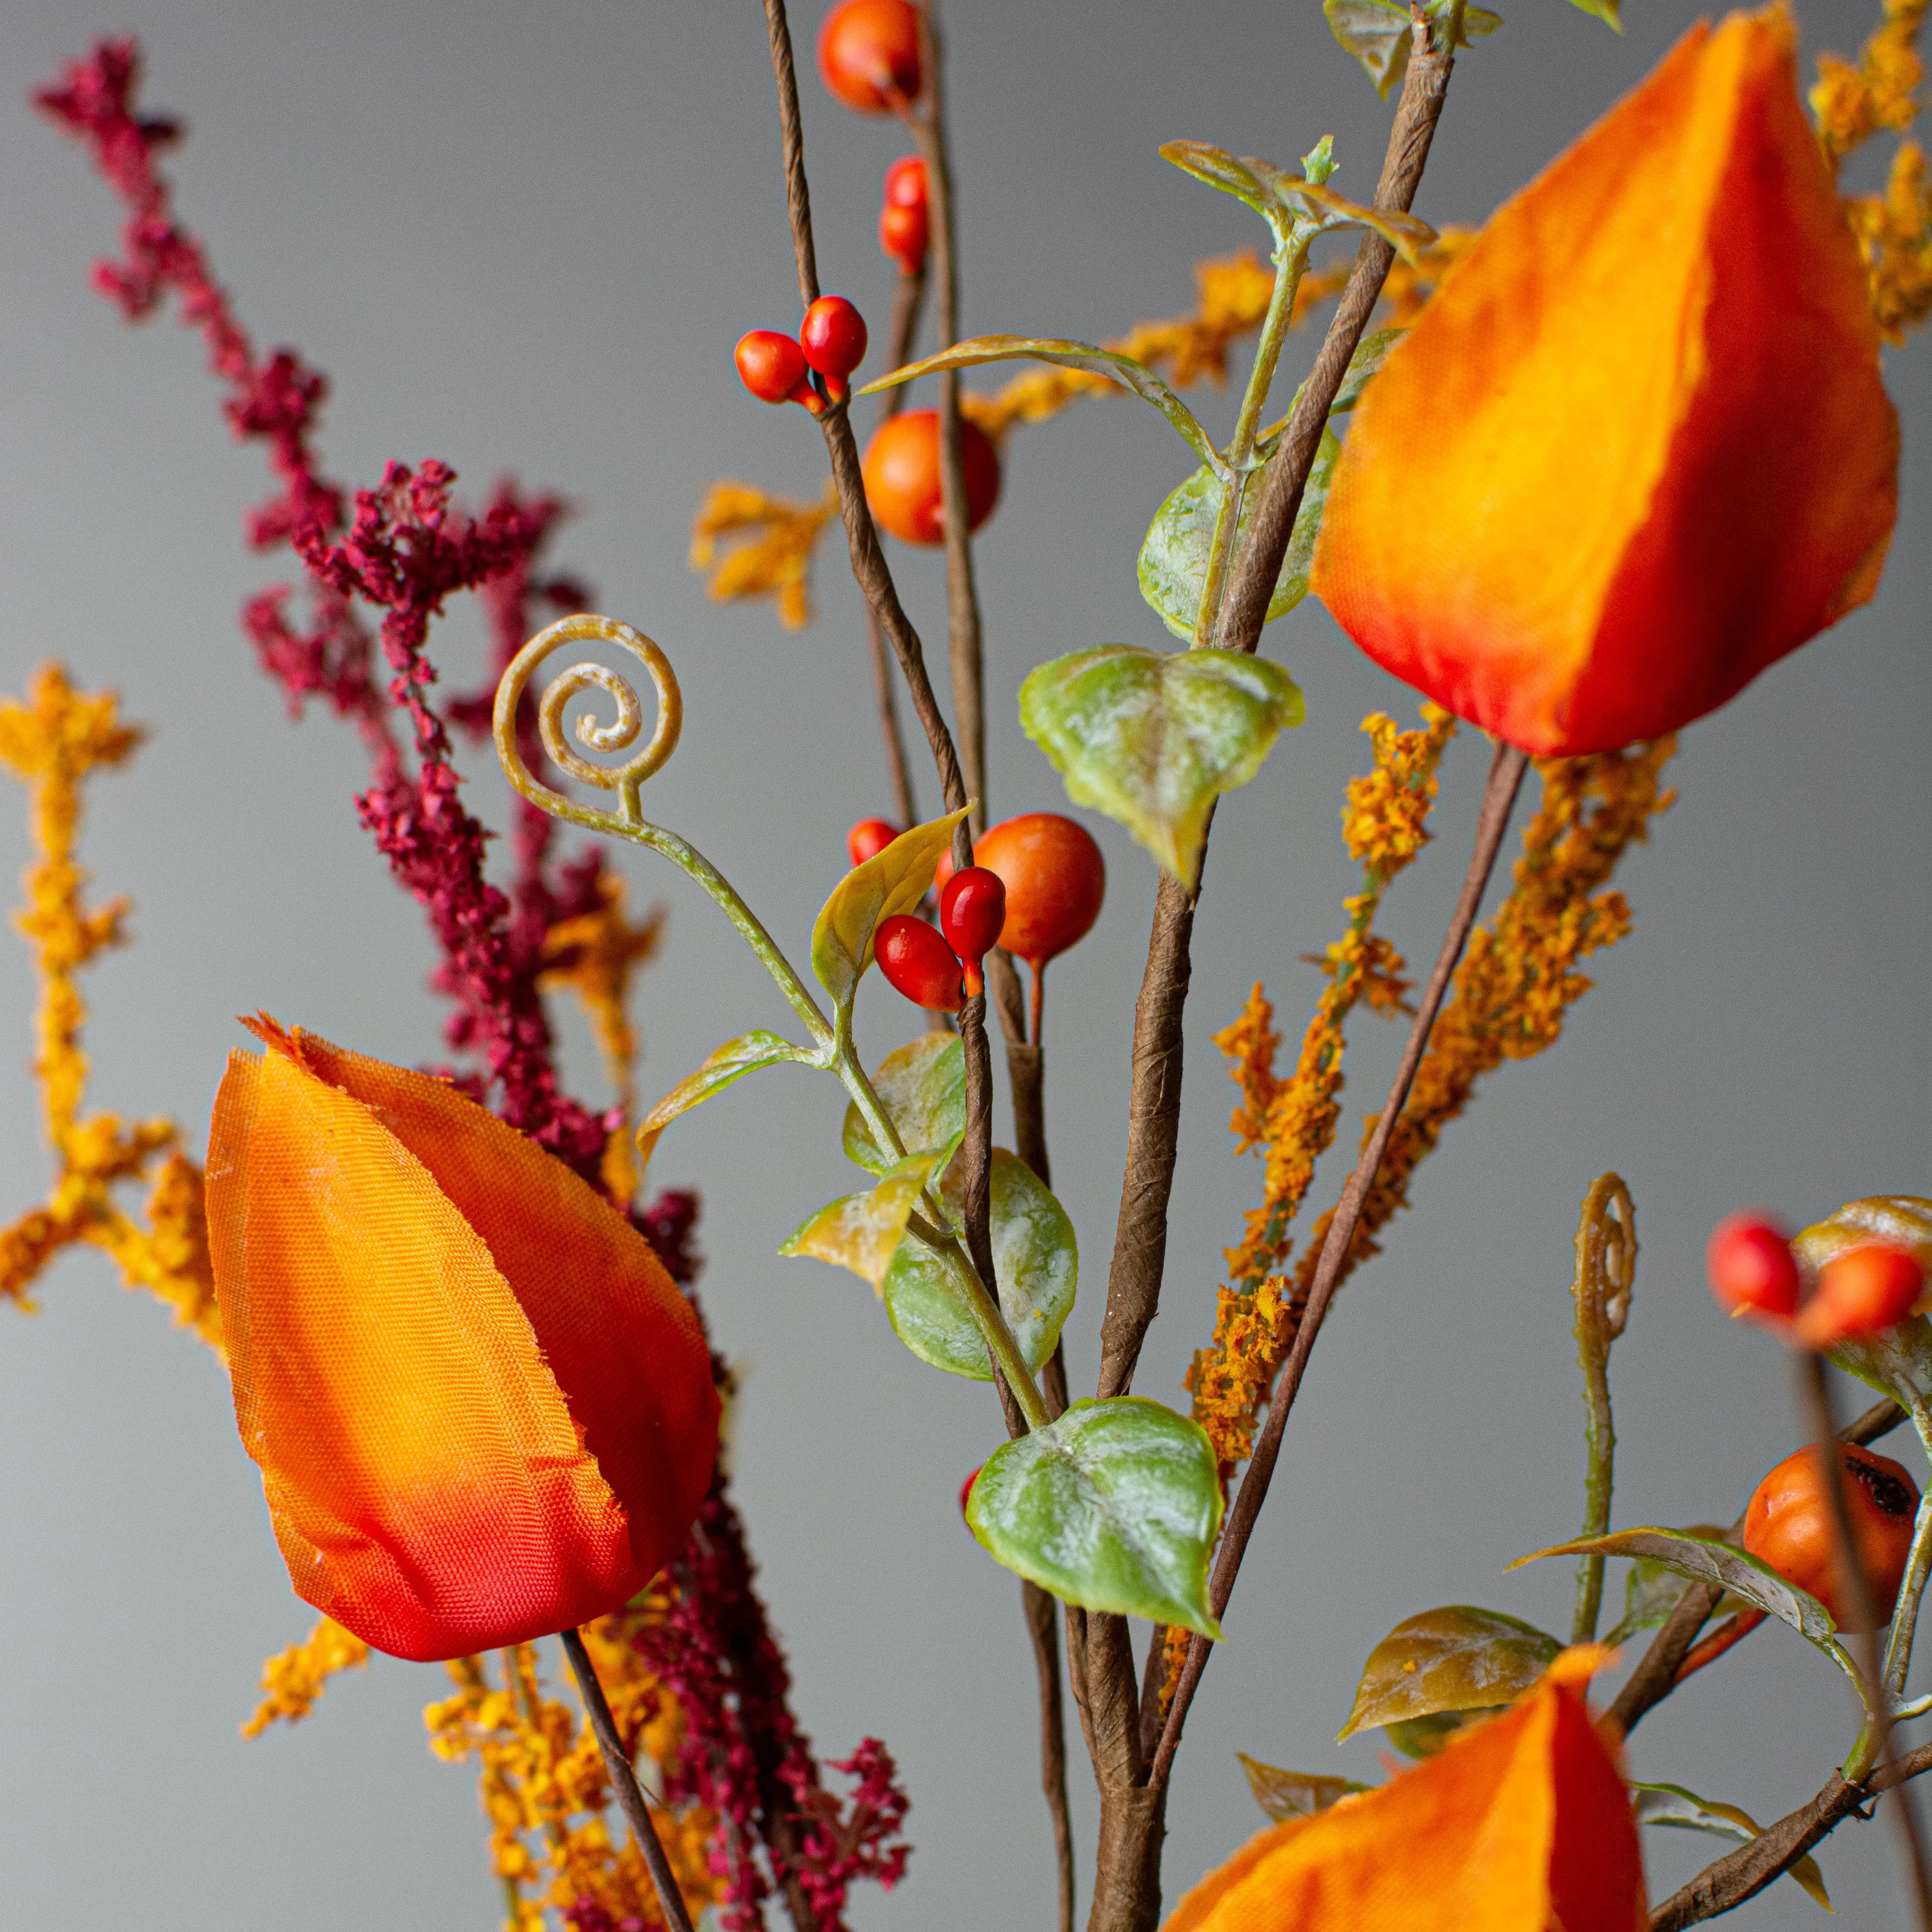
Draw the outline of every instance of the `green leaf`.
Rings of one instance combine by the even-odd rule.
[[[1158,150],[1161,158],[1208,185],[1238,197],[1264,217],[1272,217],[1276,209],[1269,189],[1248,164],[1216,146],[1190,140],[1176,140],[1163,144]]]
[[[1426,1612],[1401,1622],[1370,1654],[1341,1740],[1366,1727],[1407,1724],[1448,1714],[1483,1713],[1507,1704],[1538,1680],[1563,1648],[1558,1639],[1518,1619],[1475,1606],[1448,1606]]]
[[[1138,575],[1142,595],[1172,632],[1184,641],[1195,635],[1217,519],[1226,485],[1204,467],[1168,496],[1150,526],[1140,553]],[[1340,445],[1332,431],[1324,430],[1264,621],[1272,621],[1294,608],[1306,596],[1314,546]],[[1250,482],[1238,520],[1236,549],[1247,529],[1260,492]]]
[[[1581,1538],[1534,1552],[1510,1566],[1514,1568],[1546,1556],[1595,1554],[1648,1559],[1693,1580],[1720,1585],[1738,1597],[1784,1622],[1833,1659],[1856,1686],[1861,1681],[1851,1657],[1836,1638],[1836,1624],[1824,1606],[1756,1557],[1719,1540],[1669,1528],[1648,1525],[1594,1538]]]
[[[940,353],[886,374],[858,392],[866,395],[933,373],[1006,359],[1031,359],[1083,370],[1107,377],[1147,401],[1162,413],[1204,464],[1219,465],[1222,461],[1207,432],[1185,404],[1158,376],[1134,358],[1075,340],[994,335],[970,338]]]
[[[1196,877],[1208,813],[1216,798],[1252,778],[1282,729],[1300,723],[1305,713],[1300,695],[1284,670],[1270,661],[1234,651],[1204,649],[1166,654],[1121,644],[1074,653],[1037,666],[1022,684],[1019,705],[1021,724],[1061,774],[1073,802],[1095,807],[1122,823],[1162,866],[1191,888]]]
[[[884,1279],[922,1190],[934,1168],[951,1157],[957,1141],[939,1150],[920,1152],[898,1163],[870,1191],[839,1198],[809,1216],[779,1248],[781,1256],[806,1255],[851,1269],[882,1294]]]
[[[1693,1829],[1748,1844],[1762,1835],[1762,1829],[1748,1813],[1737,1807],[1702,1798],[1682,1786],[1667,1783],[1635,1783],[1632,1786],[1634,1814],[1639,1823]],[[1788,1867],[1789,1874],[1823,1909],[1832,1909],[1819,1867],[1808,1855]]]
[[[848,1014],[858,981],[873,960],[873,933],[884,918],[912,910],[930,889],[939,861],[952,841],[952,828],[967,815],[964,808],[904,832],[874,856],[848,873],[825,903],[815,923],[812,943],[812,963],[815,975],[832,996],[842,1017]]]
[[[1620,17],[1620,0],[1572,0],[1572,3],[1584,13],[1600,20],[1620,34],[1624,31]]]
[[[752,1071],[789,1061],[814,1063],[816,1056],[767,1029],[755,1029],[724,1044],[655,1105],[638,1126],[636,1137],[640,1179],[663,1131],[674,1120]]]
[[[1384,99],[1400,83],[1406,73],[1411,50],[1411,24],[1407,8],[1387,0],[1324,0],[1324,12],[1336,42],[1358,61]],[[1455,44],[1466,47],[1473,38],[1486,36],[1503,24],[1502,16],[1478,7],[1462,8]],[[1574,0],[1574,3],[1616,24],[1614,17],[1618,0]],[[1438,5],[1425,10],[1438,18],[1446,9]]]
[[[1076,1297],[1078,1247],[1072,1224],[1058,1200],[1025,1164],[1005,1149],[995,1148],[989,1176],[990,1233],[1000,1309],[1029,1369],[1036,1373],[1050,1357]],[[946,1260],[921,1242],[902,1242],[885,1275],[883,1289],[888,1315],[899,1339],[919,1358],[948,1372],[982,1381],[992,1379],[986,1342],[963,1287]],[[950,1171],[942,1193],[958,1226],[958,1200],[964,1178]]]
[[[1222,1636],[1205,1597],[1208,1565],[1222,1509],[1214,1450],[1199,1426],[1148,1398],[1077,1400],[1056,1422],[1000,1446],[987,1461],[971,1489],[966,1514],[972,1532],[998,1561],[1064,1600],[1091,1610],[1134,1615],[1195,1630],[1218,1642]]]
[[[1276,1822],[1315,1816],[1346,1796],[1368,1790],[1372,1787],[1337,1777],[1301,1774],[1265,1765],[1239,1752],[1236,1753],[1258,1806]]]
[[[946,1031],[928,1032],[886,1056],[872,1078],[874,1089],[908,1155],[942,1146],[963,1131],[965,1125],[965,1079],[962,1044],[958,1035]],[[855,1101],[848,1106],[844,1124],[843,1148],[848,1158],[874,1176],[885,1174],[900,1158],[877,1144]]]
[[[1601,1641],[1608,1646],[1622,1645],[1643,1630],[1660,1627],[1669,1618],[1690,1585],[1688,1579],[1653,1560],[1639,1559],[1633,1562],[1627,1578],[1624,1615]],[[1727,1541],[1725,1531],[1718,1525],[1690,1525],[1690,1533],[1714,1541]]]

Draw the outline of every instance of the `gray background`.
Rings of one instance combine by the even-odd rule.
[[[0,688],[16,693],[35,661],[58,653],[155,728],[133,772],[93,788],[86,855],[104,892],[137,897],[132,949],[89,981],[93,1097],[134,1115],[168,1111],[199,1144],[224,1053],[258,1004],[353,1046],[406,1062],[434,1056],[420,915],[388,882],[349,798],[363,767],[326,717],[296,729],[255,671],[234,614],[290,565],[250,556],[242,507],[266,494],[259,455],[235,449],[197,347],[170,322],[134,332],[86,287],[119,217],[78,153],[21,104],[98,29],[138,31],[152,55],[148,100],[191,119],[184,209],[265,343],[292,341],[333,375],[328,467],[360,484],[392,456],[451,460],[478,492],[502,469],[584,506],[556,553],[676,660],[688,699],[684,746],[650,790],[658,819],[694,836],[795,946],[839,866],[850,820],[886,805],[856,604],[833,543],[802,637],[765,607],[717,608],[685,566],[691,512],[721,473],[814,493],[823,472],[802,416],[765,411],[739,388],[729,348],[744,328],[796,312],[760,9],[501,0],[26,0],[12,8],[0,85]],[[1567,1037],[1546,1058],[1505,1068],[1417,1187],[1325,1337],[1228,1623],[1196,1708],[1172,1807],[1170,1897],[1259,1825],[1235,1750],[1311,1771],[1375,1775],[1376,1741],[1331,1743],[1363,1657],[1393,1623],[1455,1600],[1562,1627],[1570,1574],[1553,1566],[1504,1575],[1577,1520],[1582,1454],[1567,1297],[1568,1244],[1582,1191],[1612,1164],[1639,1204],[1643,1255],[1633,1329],[1617,1352],[1622,1524],[1728,1518],[1792,1442],[1784,1365],[1772,1343],[1719,1318],[1701,1283],[1712,1223],[1760,1199],[1803,1219],[1851,1195],[1928,1188],[1924,346],[1889,360],[1905,422],[1906,508],[1878,601],[1694,729],[1674,774],[1683,796],[1624,872],[1638,931],[1598,965]],[[386,1661],[337,1684],[312,1721],[244,1744],[258,1662],[312,1621],[289,1593],[213,1360],[91,1254],[45,1282],[38,1319],[0,1317],[0,1926],[429,1931],[493,1923],[497,1911],[469,1769],[431,1762],[417,1714],[442,1675]],[[918,1849],[900,1892],[860,1891],[855,1924],[1046,1925],[1048,1843],[1035,1788],[1033,1700],[1013,1582],[961,1526],[954,1498],[998,1435],[985,1388],[936,1377],[911,1360],[852,1278],[772,1251],[804,1212],[848,1185],[830,1086],[786,1071],[741,1089],[676,1129],[657,1177],[703,1188],[705,1296],[720,1342],[745,1369],[736,1490],[796,1673],[798,1708],[829,1755],[875,1732],[898,1754]],[[1093,337],[1186,309],[1190,263],[1265,238],[1247,212],[1160,162],[1178,135],[1286,161],[1332,130],[1348,192],[1372,182],[1386,110],[1302,2],[950,9],[969,326]],[[1354,876],[1336,834],[1342,786],[1366,761],[1356,722],[1373,707],[1412,713],[1312,604],[1270,633],[1310,714],[1219,821],[1198,930],[1165,1318],[1153,1332],[1140,1387],[1172,1401],[1258,1172],[1230,1157],[1232,1098],[1208,1037],[1265,978],[1297,1032]],[[996,814],[1062,804],[1058,784],[1013,722],[1012,692],[1034,663],[1107,639],[1162,640],[1132,575],[1138,538],[1189,461],[1154,416],[1124,400],[1091,401],[1015,443],[982,552]],[[1526,0],[1459,68],[1420,212],[1476,221],[1647,70],[1692,17],[1640,0],[1621,40],[1557,0]],[[1094,819],[1112,869],[1101,924],[1053,975],[1049,1117],[1062,1192],[1085,1242],[1088,1287],[1069,1333],[1076,1382],[1089,1379],[1124,1131],[1126,1050],[1154,876],[1124,836]],[[1654,1717],[1635,1741],[1638,1774],[1682,1782],[1769,1818],[1816,1788],[1850,1729],[1846,1693],[1828,1664],[1776,1627]],[[760,971],[695,894],[640,859],[620,858],[640,896],[673,909],[663,962],[648,976],[644,1084],[660,1091],[722,1040],[781,1009]],[[887,273],[872,239],[880,173],[904,143],[836,108],[808,77],[804,102],[827,284],[884,323]],[[1432,951],[1460,874],[1486,753],[1461,744],[1447,762],[1442,838],[1390,907],[1412,955]],[[0,946],[7,1050],[0,1212],[38,1198],[45,1168],[26,1070],[32,996],[23,950]],[[1822,1855],[1844,1923],[1903,1922],[1879,1831],[1851,1826]],[[1851,52],[1874,11],[1841,0],[1804,8],[1808,44]],[[1684,1834],[1649,1834],[1659,1896],[1718,1848]],[[1350,1099],[1376,1095],[1394,1032],[1370,1023],[1351,1060]],[[1786,1882],[1744,1909],[1755,1928],[1810,1926],[1816,1909]],[[910,1031],[909,1011],[882,990],[862,1002],[876,1054]],[[934,560],[895,552],[916,615],[938,626]],[[468,683],[473,614],[460,611],[434,649]],[[17,801],[0,812],[0,873],[26,854]],[[1094,1807],[1076,1742],[1082,1880]],[[566,1029],[580,1088],[597,1091],[581,1031]],[[480,765],[473,797],[500,821],[504,795]]]

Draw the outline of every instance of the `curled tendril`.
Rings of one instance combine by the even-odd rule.
[[[1624,1181],[1608,1172],[1594,1182],[1582,1205],[1575,1241],[1576,1265],[1573,1284],[1579,1365],[1583,1374],[1587,1456],[1586,1536],[1603,1536],[1609,1530],[1613,1485],[1615,1436],[1607,1378],[1610,1345],[1624,1333],[1631,1306],[1637,1248],[1634,1203]],[[1572,1642],[1593,1641],[1601,1608],[1604,1559],[1599,1555],[1584,1556],[1579,1564]]]
[[[594,765],[571,748],[565,735],[564,713],[572,699],[589,690],[601,692],[614,700],[616,716],[602,725],[590,715],[579,718],[573,729],[580,743],[598,752],[620,751],[635,742],[641,731],[644,712],[636,690],[617,673],[594,663],[581,663],[564,672],[545,690],[537,708],[540,737],[548,756],[562,771],[585,785],[618,794],[621,824],[628,828],[644,826],[638,795],[642,783],[666,762],[676,747],[682,727],[682,700],[676,675],[666,655],[652,640],[619,620],[585,612],[562,618],[533,637],[518,653],[499,684],[492,726],[500,759],[511,783],[522,795],[551,814],[591,825],[611,816],[588,810],[542,783],[525,765],[515,740],[518,706],[533,675],[546,659],[567,642],[597,641],[621,646],[640,660],[650,675],[657,696],[657,728],[644,750],[622,765]]]

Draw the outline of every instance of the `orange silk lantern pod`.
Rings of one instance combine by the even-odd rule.
[[[1294,1819],[1262,1832],[1184,1898],[1164,1932],[1640,1932],[1648,1921],[1640,1850],[1628,1795],[1613,1753],[1598,1734],[1581,1692],[1608,1653],[1591,1645],[1565,1653],[1510,1711],[1461,1732],[1439,1753],[1371,1792],[1346,1798],[1312,1819]]]
[[[298,1595],[380,1649],[413,1660],[440,1660],[536,1638],[613,1611],[634,1597],[680,1547],[712,1476],[720,1408],[698,1320],[642,1235],[563,1164],[440,1080],[362,1056],[266,1020],[249,1023],[268,1051],[232,1054],[211,1124],[206,1197],[212,1254],[243,1444],[261,1468],[275,1534]]]
[[[1334,477],[1313,563],[1312,586],[1343,627],[1376,661],[1460,715],[1537,756],[1577,756],[1661,735],[1720,705],[1762,671],[1873,594],[1896,514],[1897,418],[1883,391],[1863,267],[1795,89],[1793,23],[1781,8],[1694,27],[1648,80],[1492,218],[1365,392]]]

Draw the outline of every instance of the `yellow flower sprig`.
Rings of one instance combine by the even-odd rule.
[[[1406,987],[1400,955],[1372,928],[1385,889],[1426,843],[1441,756],[1456,726],[1448,712],[1426,705],[1422,729],[1404,732],[1388,716],[1372,714],[1363,724],[1375,750],[1372,771],[1350,782],[1342,818],[1350,855],[1363,865],[1362,890],[1346,902],[1347,928],[1318,963],[1328,981],[1304,1032],[1293,1076],[1283,1081],[1274,1071],[1280,1041],[1273,1028],[1273,1009],[1258,982],[1241,1016],[1216,1038],[1243,1097],[1230,1122],[1240,1153],[1258,1147],[1265,1160],[1262,1203],[1249,1213],[1244,1242],[1226,1252],[1229,1284],[1219,1290],[1214,1340],[1197,1354],[1186,1378],[1195,1417],[1214,1444],[1224,1486],[1251,1450],[1256,1413],[1280,1357],[1276,1337],[1283,1316],[1283,1280],[1272,1273],[1288,1251],[1289,1226],[1306,1194],[1318,1161],[1331,1144],[1340,1118],[1346,1021],[1360,1004],[1388,1014],[1402,1011]]]
[[[262,1675],[262,1702],[241,1728],[244,1738],[256,1737],[275,1722],[296,1723],[309,1714],[331,1677],[344,1669],[366,1667],[370,1652],[368,1643],[326,1617],[322,1618],[308,1637],[264,1662]]]
[[[35,673],[25,703],[0,700],[0,761],[29,790],[34,859],[24,875],[26,904],[15,921],[32,948],[40,988],[34,1073],[41,1090],[45,1131],[56,1158],[56,1176],[46,1202],[0,1230],[0,1295],[29,1310],[32,1284],[58,1254],[80,1243],[100,1248],[116,1262],[127,1284],[152,1291],[213,1346],[220,1346],[197,1167],[180,1149],[176,1125],[162,1118],[128,1125],[113,1113],[83,1113],[89,1063],[81,1041],[87,1014],[76,975],[104,951],[124,943],[129,902],[123,897],[90,909],[86,898],[87,875],[76,861],[85,782],[94,771],[121,765],[142,742],[142,732],[120,721],[116,694],[77,693],[63,668],[50,663]],[[118,1185],[141,1179],[150,1183],[146,1227],[122,1209],[114,1197]]]
[[[781,625],[788,631],[800,631],[812,621],[811,570],[818,536],[836,508],[836,491],[830,483],[818,503],[803,503],[766,492],[752,485],[724,479],[710,485],[694,523],[689,559],[692,569],[710,570],[706,592],[715,602],[772,596],[777,602]],[[721,556],[721,539],[737,539],[724,545]]]
[[[490,1828],[492,1864],[504,1891],[508,1932],[542,1932],[545,1909],[594,1902],[616,1920],[662,1923],[651,1879],[634,1843],[614,1845],[604,1816],[610,1795],[608,1774],[587,1723],[574,1708],[544,1695],[535,1646],[521,1645],[494,1657],[458,1658],[448,1666],[457,1691],[424,1711],[433,1751],[452,1762],[473,1757],[479,1762],[482,1803]],[[662,1606],[649,1602],[587,1627],[584,1634],[622,1738],[635,1756],[662,1764],[674,1756],[682,1733],[682,1716],[674,1697],[644,1669],[632,1636],[639,1621],[662,1615]],[[657,1815],[659,1833],[694,1918],[720,1895],[708,1857],[718,1819],[706,1807],[694,1804]]]
[[[1879,193],[1842,197],[1846,215],[1865,261],[1874,317],[1885,338],[1895,345],[1932,314],[1932,188],[1924,149],[1908,132],[1916,120],[1923,68],[1917,45],[1928,0],[1883,0],[1880,25],[1868,40],[1856,65],[1829,53],[1822,56],[1810,97],[1822,149],[1835,170],[1847,156],[1884,131],[1900,135],[1884,187]]]

